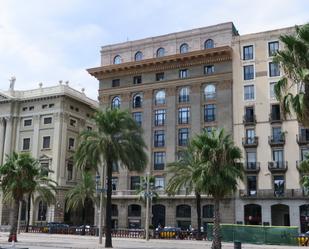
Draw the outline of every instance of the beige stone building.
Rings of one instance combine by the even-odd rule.
[[[100,81],[99,98],[102,109],[109,107],[115,108],[128,109],[134,118],[142,127],[144,131],[144,138],[148,148],[147,152],[150,160],[144,173],[129,172],[121,167],[115,169],[113,181],[114,193],[113,197],[114,211],[114,225],[120,227],[144,227],[145,207],[143,203],[139,201],[135,189],[141,178],[147,171],[155,177],[155,184],[161,188],[160,198],[152,206],[152,221],[153,225],[179,226],[185,228],[197,226],[197,219],[195,199],[194,194],[182,192],[174,197],[168,196],[163,192],[170,176],[166,172],[166,164],[175,161],[179,155],[179,151],[187,144],[189,138],[205,129],[210,129],[214,127],[223,127],[232,134],[232,38],[237,33],[232,23],[226,23],[198,29],[101,47],[101,67],[89,69],[89,73]],[[221,207],[222,219],[226,224],[235,222],[234,198],[227,198]],[[212,199],[204,196],[202,200],[204,223],[212,220],[213,210]]]
[[[152,205],[153,224],[188,227],[190,224],[196,228],[196,207],[193,194],[180,194],[173,197],[166,196],[164,189],[170,176],[166,174],[166,163],[177,160],[177,153],[186,143],[187,139],[204,129],[215,127],[223,127],[234,136],[235,142],[244,152],[245,181],[239,184],[239,192],[232,198],[226,199],[221,208],[222,222],[229,223],[284,225],[296,225],[306,229],[309,212],[307,199],[299,184],[298,164],[308,150],[309,130],[303,128],[293,116],[284,121],[278,103],[274,98],[273,86],[283,74],[280,68],[272,62],[272,54],[283,45],[279,42],[279,35],[293,32],[294,28],[289,28],[240,36],[231,22],[218,25],[134,41],[105,46],[101,50],[101,66],[87,70],[100,81],[99,98],[101,107],[128,109],[136,120],[142,126],[150,160],[144,173],[129,172],[120,167],[114,171],[114,218],[115,226],[124,227],[143,227],[145,214],[144,205],[138,201],[133,189],[139,181],[139,177],[148,171],[156,177],[156,184],[163,187],[160,199]],[[211,222],[212,210],[212,199],[205,196],[202,201],[203,211],[203,222]]]
[[[232,46],[233,50],[233,116],[234,138],[236,144],[243,149],[246,175],[245,180],[240,186],[239,196],[236,200],[236,221],[248,224],[267,224],[283,226],[291,225],[301,227],[302,232],[308,229],[308,195],[299,185],[299,174],[297,167],[308,151],[309,131],[300,125],[294,116],[288,117],[284,120],[279,104],[275,97],[274,90],[274,85],[283,74],[278,65],[272,62],[273,54],[284,47],[279,40],[279,36],[283,34],[290,34],[294,32],[294,28],[286,28],[234,37]]]
[[[34,224],[45,223],[50,221],[69,222],[76,224],[80,223],[81,215],[78,213],[65,214],[64,194],[68,189],[76,184],[80,177],[73,165],[73,154],[76,148],[80,131],[94,128],[94,125],[90,118],[94,111],[98,106],[97,102],[87,97],[82,89],[81,92],[69,87],[68,82],[51,87],[43,87],[41,83],[39,88],[31,90],[21,91],[14,90],[15,79],[12,78],[9,91],[0,92],[0,162],[3,163],[6,157],[14,151],[21,152],[29,152],[34,157],[38,159],[42,168],[48,169],[52,171],[48,173],[49,177],[58,183],[56,201],[54,205],[48,206],[41,199],[37,197],[32,204],[30,224]],[[0,202],[0,215],[1,225],[8,224],[9,208]],[[21,220],[23,224],[26,220],[27,203],[25,199],[22,205]],[[93,215],[89,219],[89,223],[93,223]]]

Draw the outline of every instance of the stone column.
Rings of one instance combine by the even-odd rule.
[[[53,116],[54,127],[53,138],[53,144],[52,159],[53,157],[51,168],[54,172],[52,175],[53,175],[53,180],[57,181],[57,176],[59,173],[61,167],[60,166],[60,158],[61,152],[66,145],[66,143],[64,144],[62,144],[61,136],[62,137],[64,133],[67,134],[65,133],[67,132],[62,133],[61,128],[61,118],[59,113],[55,113]],[[64,165],[64,170],[66,167],[66,165]]]
[[[12,122],[13,118],[11,117],[7,117],[5,118],[6,122],[6,129],[5,136],[4,147],[4,151],[3,162],[5,162],[5,159],[6,155],[10,155],[11,151],[12,137]]]
[[[191,108],[191,115],[190,119],[191,125],[191,136],[192,138],[195,134],[199,134],[201,131],[201,88],[200,84],[196,84],[191,86],[190,98]]]
[[[290,220],[290,225],[292,226],[296,226],[300,228],[300,215],[299,202],[295,201],[295,203],[293,202],[289,202],[289,206]]]
[[[0,163],[4,162],[3,161],[4,153],[3,155],[4,141],[5,125],[4,119],[2,118],[0,118]]]
[[[175,129],[176,125],[176,118],[177,120],[176,113],[176,98],[175,93],[176,95],[176,89],[175,87],[167,88],[167,98],[166,103],[167,101],[166,120],[166,130],[165,139],[166,155],[166,159],[167,163],[175,161],[176,149],[176,135],[178,131]]]
[[[33,118],[33,129],[32,146],[32,156],[35,158],[39,158],[39,147],[41,143],[39,136],[40,122],[40,115],[34,115]]]
[[[147,148],[147,152],[146,152],[149,159],[148,166],[147,164],[147,168],[151,173],[152,169],[152,159],[151,161],[152,156],[152,152],[153,140],[152,141],[153,134],[152,127],[153,122],[152,115],[153,117],[152,104],[153,99],[152,94],[152,90],[148,90],[144,92],[143,99],[143,108],[144,112],[142,114],[142,127],[144,132],[143,135]]]
[[[262,225],[265,222],[269,222],[269,226],[270,225],[272,224],[271,215],[271,208],[270,203],[264,202],[261,203],[262,209]]]

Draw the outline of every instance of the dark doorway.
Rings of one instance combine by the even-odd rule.
[[[162,227],[166,226],[165,225],[165,211],[166,213],[165,206],[163,205],[157,204],[152,206],[152,225],[156,228],[160,225]]]
[[[261,206],[256,204],[248,204],[244,206],[244,220],[246,225],[261,225],[262,222],[261,217]]]
[[[289,206],[282,204],[277,204],[272,206],[271,207],[271,213],[272,225],[275,226],[290,226],[289,207]]]

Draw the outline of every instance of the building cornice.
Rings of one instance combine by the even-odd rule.
[[[183,68],[192,66],[196,65],[213,63],[225,61],[230,61],[232,58],[232,48],[228,46],[223,46],[214,48],[190,52],[181,54],[177,54],[156,58],[146,59],[144,60],[110,65],[87,69],[88,73],[90,74],[99,80],[112,77],[115,75],[119,76],[128,75],[140,74],[141,72],[146,73],[144,72],[163,71],[178,68]]]

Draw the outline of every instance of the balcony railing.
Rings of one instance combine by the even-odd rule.
[[[270,161],[272,162],[268,162],[268,167],[269,171],[271,171],[273,173],[284,173],[286,172],[288,168],[288,164],[287,161]]]
[[[283,121],[281,116],[280,113],[270,113],[269,116],[269,122],[272,123],[282,123],[282,121]]]
[[[281,135],[271,136],[268,137],[268,141],[270,146],[284,146],[285,144],[285,136],[283,132]]]
[[[255,125],[256,123],[256,116],[254,115],[244,115],[243,118],[243,124],[246,125]]]
[[[296,135],[296,140],[299,145],[305,145],[309,144],[309,137],[308,135],[300,134],[298,135]]]
[[[260,163],[258,162],[245,162],[244,165],[244,171],[247,173],[258,173],[260,170]]]
[[[285,199],[292,198],[308,198],[308,193],[302,189],[284,189],[280,194],[276,193],[277,192],[272,189],[260,189],[252,191],[242,189],[240,190],[239,191],[239,197],[242,198],[255,198],[262,199],[287,198]]]
[[[242,143],[245,148],[252,147],[257,147],[258,145],[258,137],[254,136],[256,137],[243,137],[242,139]]]

